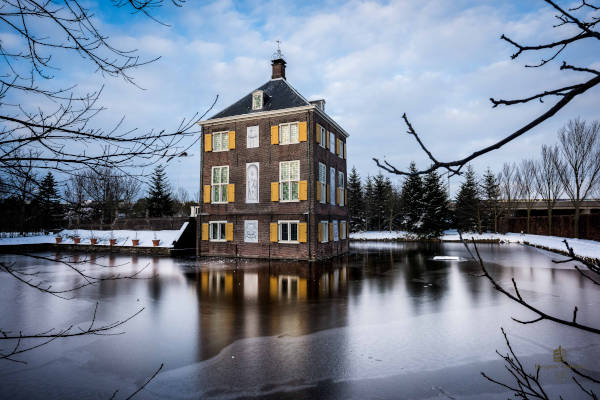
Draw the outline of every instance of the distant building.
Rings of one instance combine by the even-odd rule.
[[[211,118],[199,123],[202,128],[201,188],[203,201],[198,215],[199,229],[198,254],[203,255],[315,260],[339,255],[348,252],[348,227],[346,145],[348,133],[326,114],[324,100],[308,101],[289,84],[285,76],[286,61],[280,56],[272,60],[272,76],[270,80]]]

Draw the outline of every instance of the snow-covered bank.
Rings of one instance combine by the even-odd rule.
[[[501,243],[517,243],[537,246],[556,251],[567,251],[563,240],[566,239],[577,255],[583,257],[600,259],[600,242],[591,240],[578,239],[517,233],[498,234],[494,233],[464,233],[462,238],[484,241],[498,241]],[[366,232],[350,233],[350,239],[357,240],[414,240],[415,236],[403,231],[370,231]],[[443,241],[460,241],[459,235],[454,231],[447,231],[440,239]]]
[[[97,238],[96,246],[110,246],[109,239],[116,239],[116,246],[132,246],[132,239],[139,239],[139,247],[154,247],[152,241],[155,239],[160,240],[158,247],[168,248],[172,248],[175,241],[179,239],[189,223],[185,222],[179,230],[138,231],[130,230],[99,231],[85,230],[64,230],[56,235],[46,235],[6,238],[0,238],[0,246],[5,245],[24,245],[37,244],[56,243],[56,237],[59,236],[62,238],[61,244],[74,244],[74,237],[79,236],[81,245],[91,245],[90,239]]]

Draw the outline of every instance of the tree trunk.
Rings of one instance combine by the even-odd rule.
[[[552,208],[550,207],[548,207],[548,235],[551,236],[552,236]]]
[[[574,237],[578,239],[579,239],[579,222],[580,210],[580,206],[578,203],[575,207],[574,226]]]
[[[529,207],[527,210],[526,230],[528,235],[530,232],[530,217],[531,211]]]

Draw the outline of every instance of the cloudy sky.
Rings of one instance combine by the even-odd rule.
[[[573,47],[554,62],[537,69],[524,68],[524,64],[537,62],[546,53],[510,60],[514,49],[499,38],[502,33],[518,41],[531,44],[563,36],[569,31],[553,29],[554,12],[541,1],[487,1],[445,0],[353,1],[343,2],[328,0],[298,2],[253,0],[239,1],[189,2],[181,8],[171,6],[156,10],[155,15],[170,26],[163,26],[139,15],[132,15],[104,4],[97,9],[96,16],[101,27],[118,47],[137,49],[142,57],[161,59],[135,72],[134,77],[143,90],[119,80],[103,78],[83,64],[74,62],[62,71],[61,79],[76,80],[83,90],[102,83],[106,85],[101,103],[109,109],[95,123],[109,125],[126,115],[125,126],[141,128],[175,128],[181,119],[206,110],[218,93],[219,99],[213,114],[270,79],[270,59],[278,39],[288,63],[287,80],[306,97],[326,99],[326,111],[351,134],[348,144],[348,167],[355,166],[362,176],[379,173],[371,157],[384,158],[404,169],[412,159],[421,167],[427,167],[427,159],[407,133],[400,116],[405,112],[424,141],[440,160],[449,160],[463,156],[514,131],[556,101],[493,109],[488,98],[515,98],[571,83],[583,77],[579,73],[559,71],[563,59],[581,66],[600,65],[593,54],[598,54],[599,45]],[[478,171],[489,167],[498,170],[503,162],[537,156],[541,143],[555,143],[557,130],[570,118],[599,119],[600,89],[596,88],[570,104],[556,116],[525,136],[473,163]],[[197,147],[191,156],[171,162],[167,168],[173,187],[182,186],[193,194],[199,187],[199,155]]]

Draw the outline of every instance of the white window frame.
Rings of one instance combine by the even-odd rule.
[[[211,204],[224,204],[228,203],[228,190],[227,192],[229,181],[229,165],[223,166],[213,166],[211,169]],[[221,170],[223,168],[227,168],[227,182],[214,183],[214,179],[215,169]],[[216,192],[216,187],[221,188],[218,190],[224,190],[225,196],[225,201],[221,200],[217,201],[214,201],[214,197]],[[217,198],[222,199],[222,195]],[[221,174],[219,171],[219,177]],[[223,192],[219,192],[220,194]]]
[[[220,152],[229,151],[229,142],[228,144],[229,136],[229,132],[227,131],[224,131],[220,132],[214,132],[212,135],[212,151],[215,152]],[[220,146],[216,145],[217,141],[217,137],[221,137]],[[226,145],[224,146],[223,147],[224,141],[223,139],[225,139]]]
[[[295,244],[299,243],[298,238],[299,233],[298,229],[300,220],[279,220],[278,223],[278,243],[282,243]],[[282,237],[282,225],[287,225],[288,227],[288,240],[283,240]],[[296,226],[296,240],[291,240],[291,227],[294,223]]]
[[[329,132],[330,138],[329,145],[330,143],[330,149],[329,147],[330,152],[335,154],[336,136],[334,132]]]
[[[322,227],[321,229],[322,233],[321,243],[325,243],[329,241],[329,221],[325,220],[326,221],[320,221],[320,223]]]
[[[340,240],[346,240],[347,225],[347,221],[343,220],[341,221],[340,222]]]
[[[332,221],[333,227],[333,241],[337,242],[338,240],[339,242],[339,227],[338,220],[334,220]]]
[[[320,143],[319,143],[321,147],[326,148],[327,138],[327,130],[322,126],[320,126]]]
[[[340,171],[337,171],[337,182],[338,186],[341,190],[340,191],[340,206],[344,206],[344,191],[345,185],[344,187],[345,176],[344,172]]]
[[[300,171],[300,160],[292,160],[290,161],[283,161],[279,162],[279,202],[299,202],[299,193]],[[282,164],[289,164],[289,175],[287,180],[282,178]],[[289,199],[284,199],[283,192],[284,185],[285,183],[289,184]],[[297,179],[292,179],[292,165],[297,165],[298,170],[298,174]],[[293,189],[292,189],[294,182],[297,188],[296,193],[296,199],[292,198]]]
[[[298,122],[289,122],[291,123],[287,123],[279,124],[279,145],[286,145],[299,143],[299,141]],[[295,126],[296,132],[295,140],[292,140],[292,126]],[[288,126],[288,138],[284,137],[284,132],[283,128]]]
[[[257,90],[252,93],[252,100],[251,98],[252,104],[252,110],[259,110],[263,109],[264,105],[264,94],[262,90]],[[260,100],[258,104],[256,104],[255,100],[258,96]]]
[[[319,162],[319,169],[318,173],[319,173],[318,179],[320,183],[321,187],[321,196],[320,203],[324,204],[326,203],[327,189],[327,168],[326,164]],[[322,166],[324,171],[324,176],[321,175],[322,170],[321,169]],[[322,181],[321,178],[325,178]]]
[[[246,163],[246,193],[245,202],[248,204],[255,204],[260,203],[260,163],[258,162],[252,162],[250,163]],[[248,167],[252,165],[256,165],[257,169],[257,197],[256,201],[249,201],[248,198],[248,179],[247,181]]]
[[[247,148],[258,148],[259,146],[260,139],[259,138],[260,134],[260,130],[258,125],[254,125],[256,126],[251,126],[247,127],[247,131],[246,144]],[[250,139],[250,135],[251,131],[256,131],[256,141],[255,145],[250,146],[251,141]]]
[[[210,221],[209,224],[209,241],[214,242],[226,242],[226,227],[227,221]],[[217,225],[218,224],[219,225],[218,232],[218,236],[222,236],[223,238],[222,239],[218,238],[217,239],[213,238],[213,225]],[[222,228],[222,233],[221,230],[221,226]]]
[[[329,186],[330,192],[330,202],[331,206],[336,204],[335,200],[336,188],[336,172],[335,167],[330,167],[330,177],[329,175],[330,181],[330,188]]]

